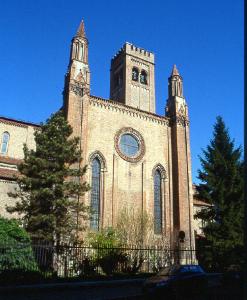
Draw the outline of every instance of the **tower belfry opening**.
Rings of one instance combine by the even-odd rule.
[[[111,59],[110,82],[110,99],[117,101],[122,103],[148,112],[155,113],[155,95],[154,72],[154,55],[153,53],[126,42],[116,55]]]

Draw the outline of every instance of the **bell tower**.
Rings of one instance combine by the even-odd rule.
[[[70,119],[70,109],[74,102],[85,95],[90,93],[90,73],[88,61],[88,41],[86,37],[84,23],[82,20],[76,34],[71,41],[70,58],[68,70],[65,76],[64,102],[64,106],[67,118]]]
[[[166,116],[170,119],[172,150],[172,165],[173,187],[173,209],[174,231],[174,242],[188,249],[194,249],[193,216],[193,203],[192,186],[191,163],[190,142],[189,127],[188,108],[183,93],[183,80],[178,71],[176,65],[174,65],[171,75],[168,80],[168,98],[166,108]],[[180,239],[182,235],[184,238]]]
[[[135,46],[129,43],[125,43],[123,47],[119,51],[111,60],[110,81],[110,99],[148,112],[155,113],[155,94],[154,71],[154,54],[141,48]]]

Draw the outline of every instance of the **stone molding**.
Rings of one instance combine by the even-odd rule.
[[[12,184],[16,185],[17,184],[15,180],[11,179],[4,179],[0,178],[0,182],[8,184]]]
[[[168,178],[167,175],[167,173],[165,167],[159,163],[155,165],[152,171],[152,176],[154,177],[156,170],[159,170],[161,175],[161,178],[164,180]]]
[[[119,156],[125,160],[132,163],[139,162],[143,157],[145,153],[145,145],[144,140],[140,133],[132,128],[130,127],[123,127],[125,128],[121,128],[116,134],[114,140],[115,148]],[[119,146],[121,136],[124,134],[128,134],[128,133],[132,135],[138,140],[139,148],[138,152],[135,156],[131,157],[128,156],[124,154],[121,150]]]
[[[146,85],[139,82],[136,82],[132,80],[131,85],[131,86],[136,87],[140,87],[145,90],[148,91],[150,91],[150,86],[148,81],[148,85],[147,83]]]
[[[93,159],[97,158],[100,162],[101,166],[101,171],[107,171],[106,162],[106,160],[102,153],[99,151],[95,151],[89,155],[88,162],[89,167],[91,167],[91,162],[92,164]]]
[[[175,124],[177,124],[183,127],[189,126],[189,121],[187,117],[182,115],[177,115],[179,116],[174,116],[170,118],[170,126],[171,126]]]
[[[89,104],[95,106],[101,107],[110,110],[120,112],[124,114],[125,114],[145,120],[160,124],[165,126],[169,126],[169,118],[160,116],[155,114],[144,111],[115,101],[103,99],[95,96],[90,96]]]
[[[0,117],[0,123],[4,123],[5,124],[14,126],[19,127],[28,128],[29,126],[31,127],[35,127],[35,129],[37,129],[41,127],[40,125],[36,124],[23,121],[13,119],[2,117]]]
[[[13,165],[17,165],[21,163],[22,162],[24,161],[22,159],[18,159],[7,156],[4,156],[0,155],[0,162],[3,163]]]
[[[1,163],[0,161],[0,168],[2,168],[12,170],[18,171],[17,165],[9,164]]]
[[[140,66],[144,66],[149,69],[149,65],[145,63],[144,63],[141,61],[139,61],[143,59],[141,57],[140,60],[133,58],[131,58],[131,61]]]
[[[19,174],[19,172],[15,170],[6,169],[4,168],[0,168],[0,178],[5,179],[9,179],[13,181],[15,180],[15,179]]]

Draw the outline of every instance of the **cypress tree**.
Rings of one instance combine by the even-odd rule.
[[[82,222],[87,216],[88,209],[79,199],[89,188],[88,184],[82,180],[86,170],[86,166],[81,167],[81,152],[79,148],[79,138],[75,137],[71,137],[72,133],[72,128],[65,119],[61,110],[51,116],[35,133],[36,150],[30,150],[24,144],[24,161],[17,167],[21,175],[16,178],[18,187],[14,193],[9,194],[18,200],[13,207],[7,207],[7,210],[11,213],[15,212],[19,213],[25,228],[31,236],[33,240],[43,240],[58,244],[62,241],[65,242],[75,242],[78,238],[78,234],[82,227]]]
[[[218,269],[223,269],[232,264],[242,264],[243,242],[243,165],[241,155],[241,148],[234,145],[234,141],[230,137],[222,117],[218,116],[214,125],[213,138],[200,158],[201,168],[198,172],[198,177],[201,182],[198,187],[198,197],[211,204],[210,208],[204,209],[195,216],[204,220],[206,225],[204,229],[205,238],[199,245],[199,250],[207,263],[211,268]]]

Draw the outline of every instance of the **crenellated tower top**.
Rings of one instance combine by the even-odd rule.
[[[117,101],[122,103],[148,112],[155,113],[155,93],[154,70],[154,54],[151,52],[127,42],[126,42],[111,60],[110,89],[110,99]]]

